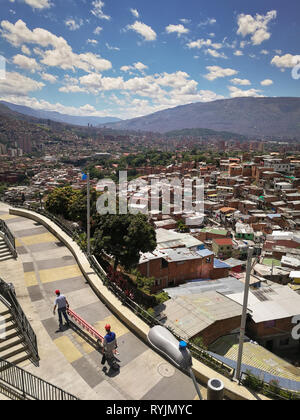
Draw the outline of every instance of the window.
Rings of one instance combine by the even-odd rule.
[[[168,261],[167,261],[164,259],[162,259],[161,262],[161,268],[163,269],[164,268],[168,268]]]
[[[206,263],[210,263],[211,261],[211,257],[207,257],[206,259]]]

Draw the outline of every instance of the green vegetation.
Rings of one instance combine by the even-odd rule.
[[[206,346],[204,344],[203,338],[199,336],[194,338],[193,338],[189,341],[193,344],[198,347],[202,349],[206,349]]]
[[[156,246],[156,237],[154,228],[149,224],[146,216],[141,214],[134,215],[130,214],[124,215],[111,215],[110,214],[99,217],[94,237],[95,241],[94,246],[94,254],[97,258],[104,251],[109,255],[113,256],[114,260],[114,270],[120,264],[126,269],[130,269],[138,264],[140,256],[140,252],[149,252],[154,250]]]
[[[0,196],[4,194],[7,190],[8,189],[8,185],[4,183],[0,183]]]
[[[262,394],[272,399],[293,400],[300,400],[300,393],[293,393],[289,391],[280,388],[278,381],[272,380],[267,384],[251,373],[251,371],[246,371],[247,375],[242,381],[243,385],[254,391]]]
[[[182,220],[179,220],[177,223],[177,230],[181,233],[189,232],[189,229]]]

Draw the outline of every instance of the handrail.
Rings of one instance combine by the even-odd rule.
[[[38,365],[40,359],[38,353],[38,348],[36,335],[29,322],[27,318],[16,297],[14,290],[12,286],[6,283],[0,278],[0,294],[6,301],[9,305],[9,310],[10,310],[17,325],[18,330],[22,334],[29,349],[31,357],[32,362],[36,365]],[[3,300],[3,303],[7,305]]]
[[[2,231],[4,235],[4,239],[10,249],[13,254],[14,258],[18,257],[17,256],[15,238],[14,236],[8,227],[4,220],[0,219],[0,231]]]
[[[1,388],[1,382],[14,389],[20,392],[23,399],[40,400],[65,400],[70,401],[79,400],[78,398],[56,386],[40,378],[9,362],[4,359],[0,358],[0,390]]]

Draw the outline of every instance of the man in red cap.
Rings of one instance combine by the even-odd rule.
[[[111,326],[108,324],[105,325],[106,335],[104,336],[103,345],[103,350],[104,356],[103,354],[102,364],[104,364],[106,359],[108,362],[113,368],[118,369],[119,367],[115,361],[114,355],[116,352],[117,344],[116,335],[115,333],[111,331]]]
[[[55,291],[56,296],[55,305],[53,311],[54,316],[55,314],[56,309],[58,306],[59,326],[59,330],[62,331],[63,329],[63,322],[62,315],[63,315],[66,321],[68,328],[69,326],[69,319],[67,314],[67,310],[69,306],[68,302],[65,296],[61,294],[59,290]]]

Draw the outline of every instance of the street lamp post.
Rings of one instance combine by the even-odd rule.
[[[179,368],[184,370],[188,372],[192,379],[198,395],[200,400],[203,400],[200,390],[192,369],[192,358],[190,352],[187,347],[187,343],[183,341],[178,342],[178,341],[169,330],[161,326],[156,326],[151,328],[148,334],[148,340],[151,345],[157,350],[167,357]]]
[[[87,254],[90,255],[91,248],[90,243],[90,174],[88,171],[87,176]]]
[[[241,368],[243,353],[243,348],[245,332],[246,323],[247,315],[248,297],[249,293],[250,278],[252,267],[252,261],[253,251],[254,251],[253,247],[249,247],[248,252],[247,268],[246,273],[244,292],[244,297],[242,315],[240,330],[239,345],[237,364],[236,373],[235,377],[239,382],[241,373]]]

